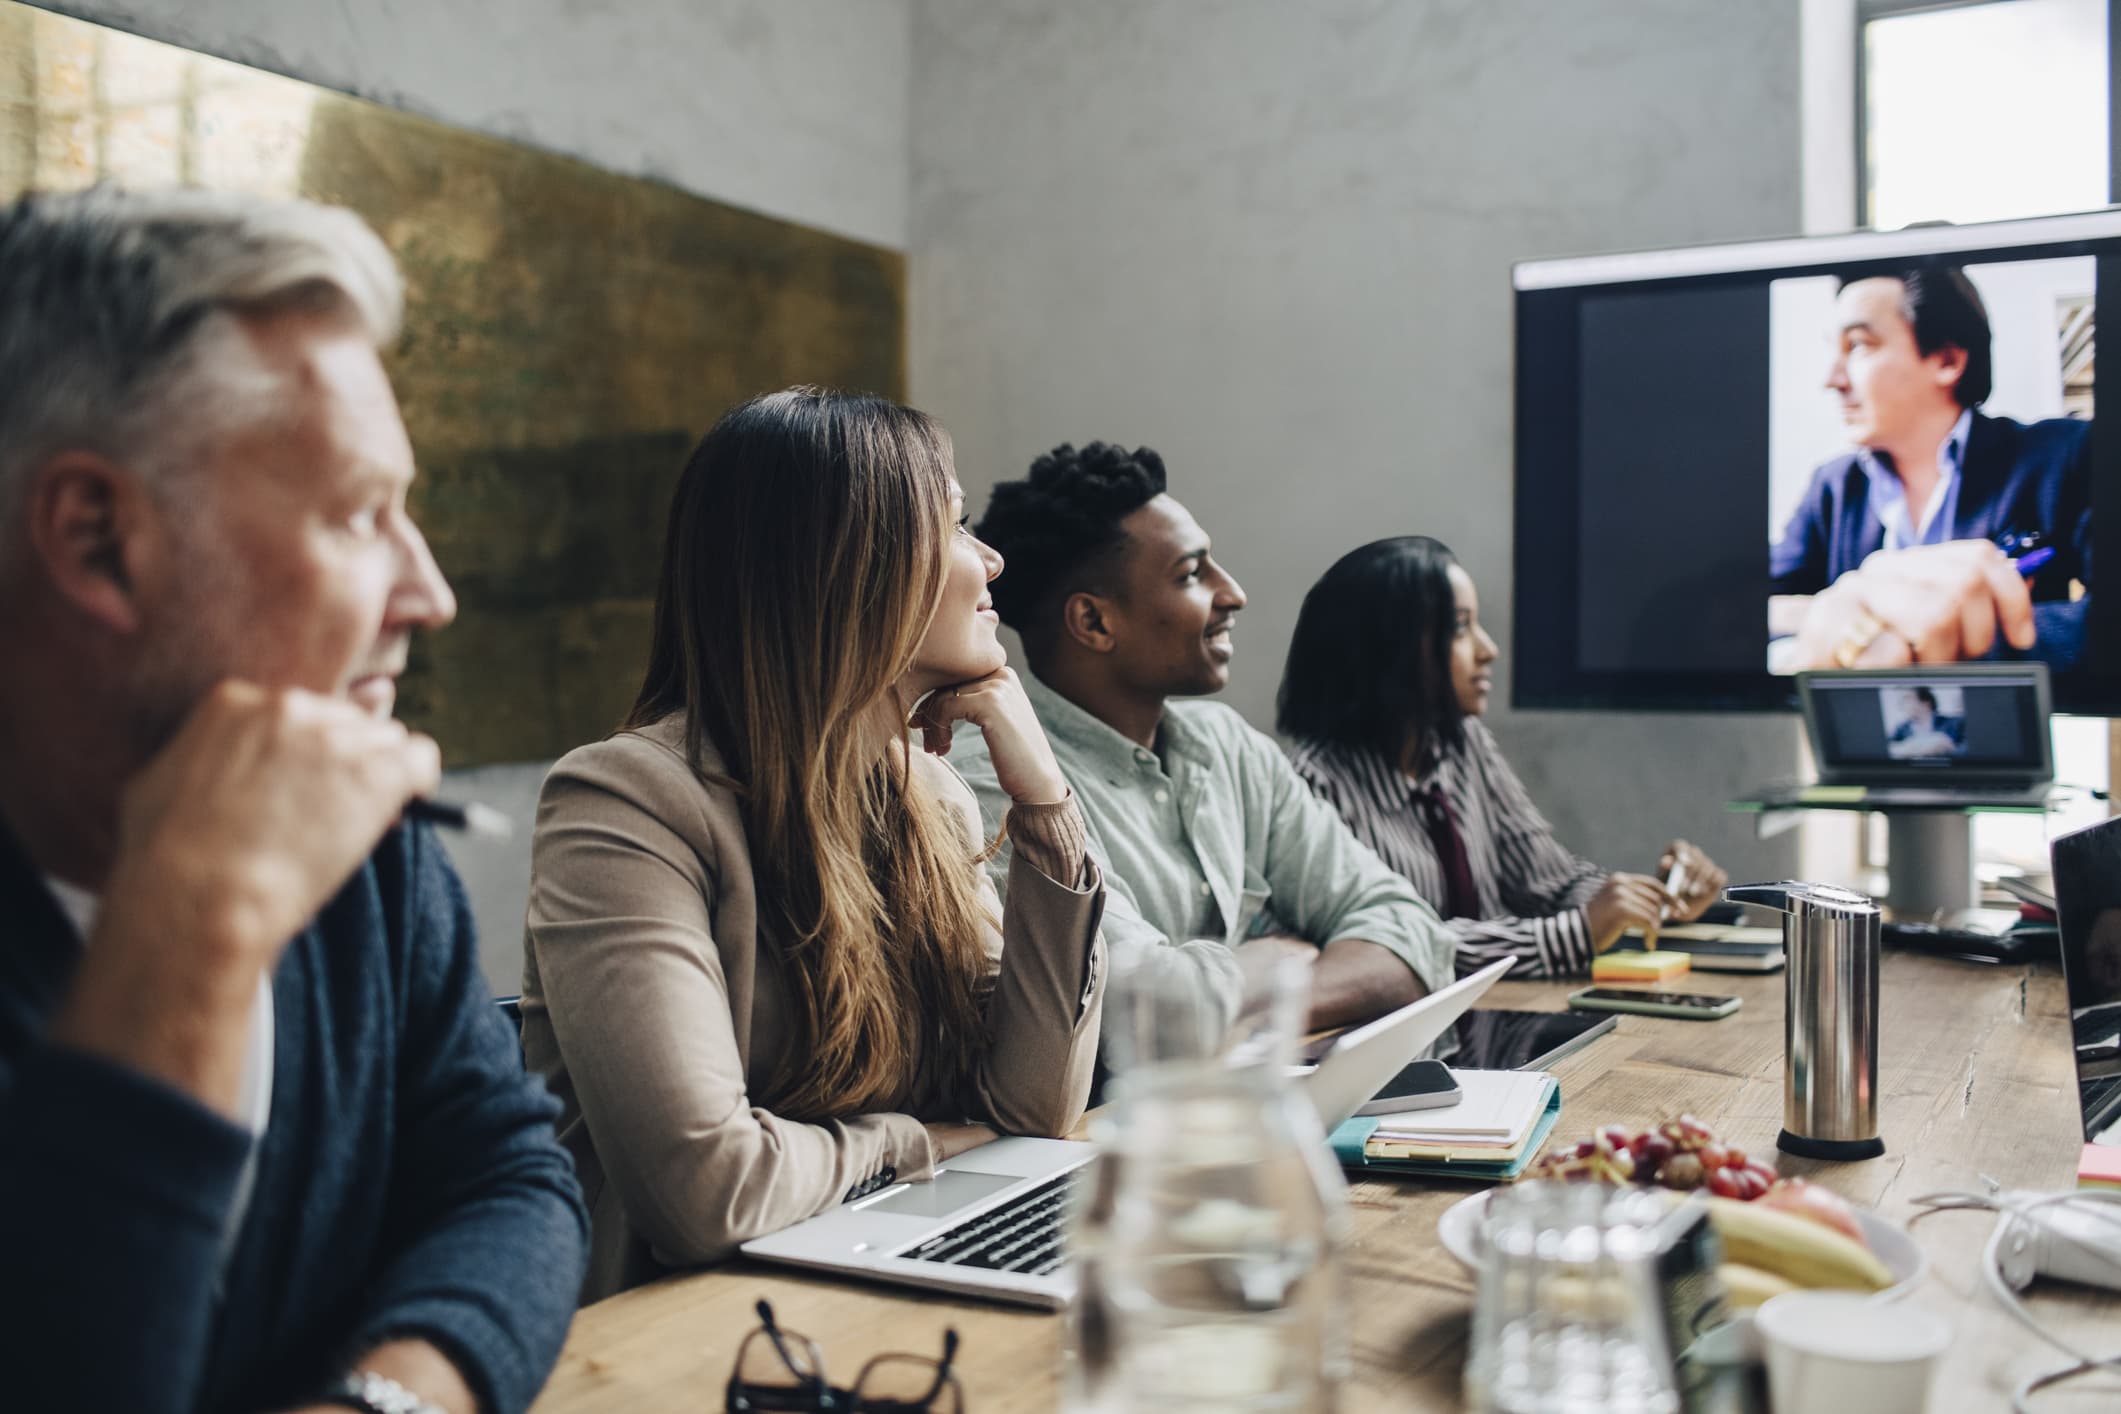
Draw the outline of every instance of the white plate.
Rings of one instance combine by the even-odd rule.
[[[1928,1257],[1903,1228],[1859,1208],[1854,1214],[1872,1252],[1895,1278],[1895,1285],[1880,1293],[1878,1299],[1898,1300],[1912,1290],[1928,1272]],[[1477,1274],[1480,1266],[1479,1237],[1485,1205],[1495,1189],[1474,1193],[1446,1210],[1439,1220],[1437,1232],[1444,1248],[1472,1273]]]

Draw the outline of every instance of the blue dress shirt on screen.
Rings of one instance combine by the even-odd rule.
[[[1902,478],[1869,447],[1857,449],[1858,462],[1867,478],[1871,505],[1884,530],[1883,549],[1898,549],[1945,542],[1955,521],[1964,449],[1973,414],[1970,409],[1962,413],[1938,451],[1937,463],[1940,475],[1922,521],[1915,522]]]
[[[1963,450],[1958,454],[1955,480],[1925,526],[1913,525],[1897,480],[1866,451],[1847,452],[1820,466],[1770,554],[1771,594],[1816,595],[1879,549],[1893,548],[1885,516],[1898,507],[1899,531],[1917,545],[1972,538],[2007,545],[2016,554],[2030,548],[2025,537],[2036,536],[2057,555],[2030,580],[2039,644],[2027,654],[2062,670],[2076,664],[2083,650],[2086,617],[2093,588],[2089,421],[2057,417],[2028,424],[1974,413],[1964,416]],[[2070,599],[2071,581],[2084,585],[2084,598]]]

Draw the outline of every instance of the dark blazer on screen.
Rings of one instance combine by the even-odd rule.
[[[2087,600],[2069,601],[2069,584],[2075,579],[2091,590],[2090,422],[2063,417],[2026,424],[1976,413],[1971,420],[1950,538],[1993,541],[2037,533],[2057,554],[2031,581],[2040,644],[2032,654],[2060,668],[2072,665],[2081,650]],[[1817,468],[1802,500],[1770,552],[1771,593],[1796,595],[1819,593],[1884,545],[1885,527],[1869,506],[1869,478],[1853,450]]]

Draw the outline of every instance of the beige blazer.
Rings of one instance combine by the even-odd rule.
[[[979,887],[1001,928],[990,932],[987,1031],[963,1042],[979,1052],[970,1095],[943,1095],[919,1080],[892,1110],[812,1125],[784,1119],[750,1101],[784,1057],[792,1016],[774,938],[761,927],[741,806],[732,791],[704,783],[684,761],[682,717],[574,750],[546,778],[536,818],[522,996],[524,1057],[562,1100],[561,1139],[574,1156],[592,1219],[592,1257],[583,1297],[593,1301],[679,1267],[720,1260],[741,1242],[828,1210],[864,1182],[929,1175],[934,1161],[923,1120],[980,1119],[1007,1133],[1061,1136],[1080,1119],[1092,1084],[1105,968],[1099,925],[1105,893],[1075,804],[1016,808],[1009,825],[1018,849],[1004,912],[982,870]],[[978,849],[979,814],[972,793],[945,763],[916,750],[913,768],[965,816],[968,851]],[[1024,857],[1025,845],[1058,875],[1085,886],[1066,888]]]

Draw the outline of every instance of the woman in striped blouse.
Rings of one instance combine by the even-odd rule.
[[[1426,536],[1375,541],[1342,557],[1308,593],[1300,614],[1278,698],[1278,730],[1293,742],[1294,767],[1368,845],[1436,906],[1456,940],[1461,974],[1505,956],[1517,957],[1524,976],[1580,974],[1630,928],[1696,918],[1718,897],[1727,877],[1704,852],[1675,840],[1658,863],[1658,876],[1609,872],[1561,846],[1482,722],[1498,647],[1479,624],[1476,586],[1445,546]]]

